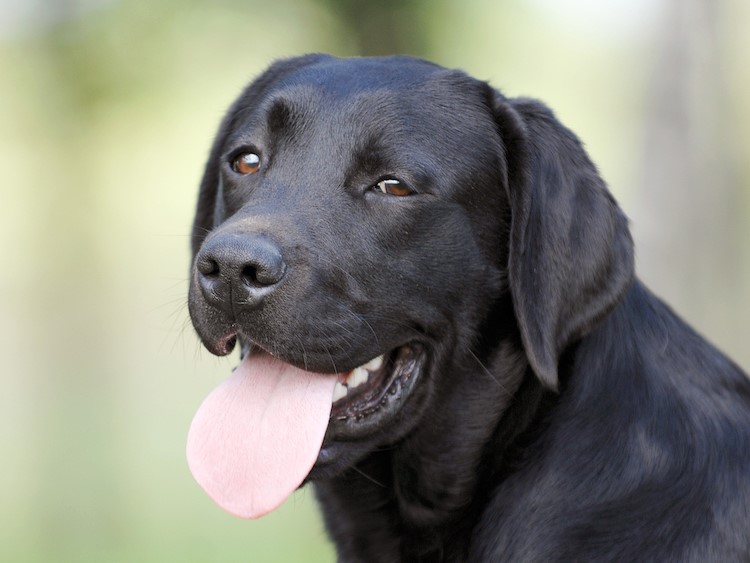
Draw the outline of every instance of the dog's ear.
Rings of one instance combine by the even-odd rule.
[[[219,171],[221,154],[228,135],[234,128],[238,113],[256,106],[271,86],[279,82],[291,72],[329,57],[327,55],[312,54],[299,57],[277,61],[247,87],[230,107],[222,121],[211,148],[200,185],[198,200],[192,228],[191,249],[194,258],[207,234],[212,230],[221,212],[219,198],[220,186],[220,175]]]
[[[525,99],[507,99],[494,91],[492,104],[495,118],[505,149],[508,197],[511,215],[508,270],[508,282],[524,347],[532,368],[546,387],[555,390],[558,386],[558,361],[565,348],[588,331],[618,303],[634,277],[633,246],[626,218],[609,192],[576,136],[559,122],[548,108],[536,101]]]

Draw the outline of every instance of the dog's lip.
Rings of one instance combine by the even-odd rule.
[[[219,345],[223,351],[223,355],[227,355],[227,354],[231,353],[234,348],[237,341],[237,332],[232,332],[226,336],[221,340]]]
[[[332,408],[331,419],[338,421],[350,420],[359,421],[386,405],[388,396],[400,393],[402,387],[412,374],[414,370],[414,359],[418,355],[414,345],[405,345],[396,348],[387,353],[377,357],[369,363],[346,374],[340,376],[338,386],[348,390],[348,394],[339,400],[334,401]],[[367,381],[359,385],[352,385],[351,380],[360,370],[364,370],[367,375]],[[377,361],[376,367],[370,372],[367,368]]]
[[[397,417],[400,410],[414,389],[424,370],[427,362],[426,348],[418,343],[409,343],[398,347],[385,354],[383,373],[375,375],[374,384],[353,396],[351,400],[342,400],[334,403],[328,428],[318,460],[319,464],[324,465],[328,463],[332,452],[336,449],[336,443],[369,438],[388,426]]]
[[[231,353],[234,349],[239,337],[239,332],[236,327],[232,326],[217,337],[201,337],[202,342],[211,353],[218,356],[225,356]]]

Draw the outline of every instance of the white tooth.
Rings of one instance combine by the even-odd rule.
[[[382,355],[375,358],[370,361],[362,367],[366,370],[371,372],[376,371],[383,365],[384,361],[384,356]]]
[[[348,386],[354,388],[360,386],[368,381],[369,373],[367,370],[362,367],[359,367],[352,371],[350,375],[347,380]]]
[[[339,382],[337,382],[334,388],[332,399],[332,402],[335,402],[347,396],[348,388]]]

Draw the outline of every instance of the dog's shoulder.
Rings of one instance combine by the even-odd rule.
[[[474,560],[678,560],[682,561],[735,560],[750,557],[750,540],[746,528],[750,499],[750,379],[734,364],[700,336],[638,282],[609,317],[577,346],[565,377],[564,386],[545,423],[545,432],[528,448],[525,464],[496,488],[473,537]]]

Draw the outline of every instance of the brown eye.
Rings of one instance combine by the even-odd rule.
[[[375,189],[385,194],[401,197],[410,195],[414,192],[409,187],[400,181],[395,179],[383,179],[375,185]]]
[[[232,169],[239,174],[251,174],[257,172],[260,168],[260,158],[257,154],[250,152],[246,152],[236,156],[232,163]]]

